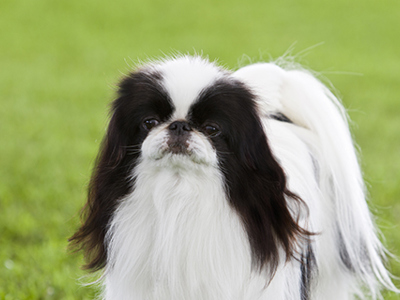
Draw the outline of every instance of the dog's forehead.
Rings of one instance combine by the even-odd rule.
[[[162,84],[172,101],[175,108],[173,116],[174,119],[184,119],[187,115],[191,106],[198,98],[202,91],[209,87],[225,74],[224,72],[214,64],[207,61],[199,57],[182,57],[177,59],[168,61],[158,67],[162,75]]]

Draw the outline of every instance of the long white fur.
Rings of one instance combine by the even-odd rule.
[[[259,95],[261,111],[266,114],[276,111],[280,111],[287,116],[296,124],[307,130],[300,131],[294,125],[280,124],[289,128],[307,143],[312,155],[317,158],[319,174],[319,186],[324,204],[325,214],[321,216],[325,219],[325,225],[315,231],[322,230],[320,237],[316,238],[318,268],[320,274],[319,281],[323,283],[325,273],[331,273],[335,265],[341,265],[334,254],[329,256],[328,241],[338,239],[337,232],[329,232],[333,226],[338,226],[340,230],[343,244],[356,274],[354,279],[343,273],[343,285],[348,285],[347,289],[363,298],[363,288],[368,291],[372,299],[379,297],[380,286],[397,291],[391,281],[390,276],[383,264],[384,256],[384,249],[378,238],[366,201],[364,184],[348,125],[345,110],[337,98],[319,81],[309,72],[302,70],[285,70],[274,64],[256,64],[240,69],[235,75],[251,86]],[[328,275],[325,288],[316,288],[320,293],[319,299],[326,299],[329,289],[334,295],[337,290],[334,285],[339,281],[340,276],[334,277],[330,281]],[[275,154],[279,157],[282,149],[276,149]],[[311,224],[316,215],[310,212]],[[309,205],[310,209],[315,208],[315,204]],[[342,296],[335,299],[347,299]],[[272,141],[272,147],[277,145]],[[326,249],[318,250],[321,246]],[[290,178],[291,172],[287,172]]]
[[[136,185],[132,193],[120,201],[108,232],[109,256],[104,278],[104,299],[162,300],[166,299],[183,300],[299,300],[301,279],[300,263],[294,259],[286,263],[282,261],[274,277],[267,287],[266,273],[253,273],[251,269],[251,252],[247,237],[239,218],[227,201],[215,151],[202,134],[194,131],[190,140],[193,150],[190,156],[173,156],[164,153],[167,132],[164,126],[150,133],[143,144],[141,161],[132,173]],[[300,214],[301,225],[319,234],[314,237],[313,245],[318,270],[312,290],[312,300],[351,300],[356,293],[360,298],[366,289],[372,300],[379,296],[380,285],[395,290],[388,273],[382,263],[383,249],[380,243],[365,200],[363,181],[343,108],[337,99],[317,80],[307,72],[299,70],[287,71],[273,64],[256,64],[241,69],[230,75],[244,82],[257,94],[260,112],[272,150],[287,174],[289,188],[303,199],[309,207],[309,214]],[[201,90],[226,74],[214,65],[199,58],[182,57],[161,64],[162,72],[167,78],[164,84],[177,108],[177,112],[170,121],[185,118],[190,105]],[[349,272],[342,263],[337,249],[338,227],[355,273]],[[277,111],[282,112],[296,124],[290,124],[273,120],[267,116]],[[359,246],[361,242],[365,244],[364,254],[372,268],[372,273],[366,268]],[[183,69],[187,76],[178,75]],[[191,79],[190,74],[198,74]]]

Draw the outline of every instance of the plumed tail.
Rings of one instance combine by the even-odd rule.
[[[330,197],[334,211],[334,217],[337,229],[337,244],[340,249],[340,255],[344,264],[362,282],[363,290],[367,288],[372,299],[380,298],[380,291],[382,287],[398,292],[392,282],[389,274],[384,265],[386,252],[379,239],[376,228],[366,202],[366,192],[360,168],[348,124],[346,112],[339,100],[318,80],[309,72],[301,69],[285,70],[272,63],[261,63],[245,67],[236,72],[234,76],[240,78],[251,86],[259,99],[262,113],[267,114],[282,113],[295,124],[311,131],[317,138],[316,152],[319,158],[319,181],[321,192]],[[360,289],[359,294],[363,295]]]

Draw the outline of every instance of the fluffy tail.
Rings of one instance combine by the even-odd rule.
[[[261,99],[260,106],[267,113],[281,112],[297,125],[307,128],[316,135],[319,143],[319,153],[323,159],[320,172],[320,187],[323,195],[329,195],[333,204],[336,223],[338,229],[337,238],[341,248],[341,257],[347,259],[346,265],[357,277],[369,291],[372,299],[379,297],[381,287],[398,292],[391,280],[390,275],[384,266],[385,256],[385,250],[378,238],[376,228],[366,202],[365,188],[355,149],[349,129],[345,110],[337,98],[319,81],[310,73],[304,70],[285,70],[272,63],[251,65],[237,71],[235,75],[250,84]]]

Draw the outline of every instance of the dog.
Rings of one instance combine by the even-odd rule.
[[[381,288],[397,291],[384,265],[385,251],[379,239],[365,199],[365,189],[356,153],[348,126],[346,113],[340,102],[312,73],[300,68],[285,69],[273,63],[256,63],[231,72],[200,56],[181,55],[142,65],[121,80],[116,98],[112,104],[111,117],[90,182],[83,223],[69,241],[85,252],[88,270],[97,271],[102,269],[103,299],[169,300],[343,300],[368,297],[372,299],[379,297]]]

